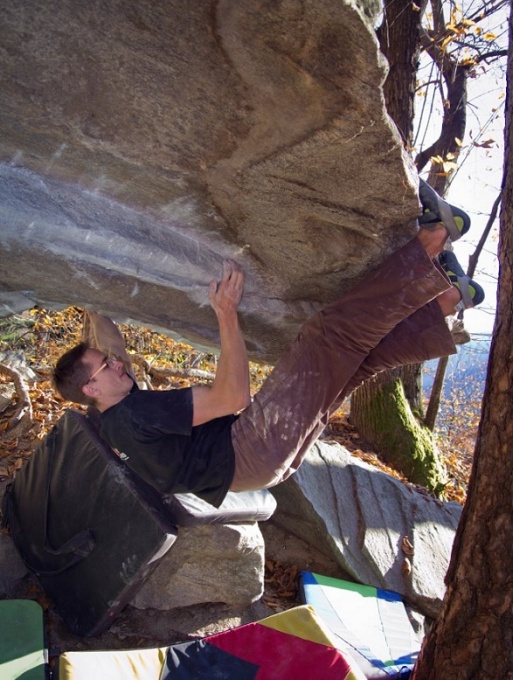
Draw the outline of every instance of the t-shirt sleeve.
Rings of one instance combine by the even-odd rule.
[[[160,391],[146,391],[140,390],[130,395],[133,420],[140,426],[144,428],[148,427],[164,434],[190,435],[192,430],[193,411],[192,392],[191,388]]]

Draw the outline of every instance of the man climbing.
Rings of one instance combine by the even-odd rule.
[[[214,384],[166,391],[140,391],[127,368],[127,356],[115,330],[104,328],[110,337],[106,351],[82,342],[59,359],[54,371],[54,385],[65,399],[97,407],[101,414],[101,433],[131,469],[162,493],[192,492],[218,507],[227,492],[264,488],[278,484],[297,470],[308,450],[346,396],[365,379],[387,368],[455,353],[454,343],[444,318],[461,308],[475,306],[485,298],[480,286],[465,276],[454,255],[445,250],[440,264],[437,260],[449,235],[454,242],[470,228],[468,215],[443,201],[428,185],[421,181],[420,196],[423,208],[418,236],[394,253],[355,287],[308,320],[251,402],[249,391],[248,359],[237,313],[243,290],[244,274],[234,262],[224,261],[221,280],[210,284],[209,299],[219,322],[221,349]],[[90,321],[99,333],[108,320],[93,314]]]

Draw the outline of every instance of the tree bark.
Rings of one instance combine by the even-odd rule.
[[[383,21],[377,32],[381,50],[387,59],[390,68],[388,76],[383,87],[388,112],[398,129],[406,146],[410,147],[412,142],[416,77],[419,64],[421,37],[421,22],[422,10],[409,0],[385,0],[383,10]],[[423,0],[419,5],[424,6],[428,0]]]
[[[402,381],[406,398],[413,412],[420,417],[422,417],[423,408],[422,399],[422,364],[411,364],[400,367],[392,372],[392,376],[397,373]]]
[[[512,97],[513,75],[512,27],[510,18],[510,36],[508,66],[505,167],[501,216],[499,256],[500,268],[497,314],[491,346],[489,369],[484,395],[482,416],[477,439],[474,461],[465,508],[458,528],[447,578],[447,589],[440,615],[426,638],[413,676],[414,680],[433,680],[508,679],[513,678],[513,464],[513,363],[511,359],[513,348],[513,307],[510,302],[513,279],[513,106]]]

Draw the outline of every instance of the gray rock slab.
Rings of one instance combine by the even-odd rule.
[[[340,444],[321,441],[312,447],[305,461],[296,474],[285,483],[272,490],[279,504],[272,520],[330,555],[356,581],[400,593],[424,615],[434,618],[438,613],[445,591],[444,579],[448,566],[456,529],[463,508],[456,503],[443,503],[400,482],[393,477],[354,458]],[[406,536],[413,547],[413,556],[403,552],[402,542]],[[406,568],[405,559],[409,560],[410,568]]]
[[[232,606],[248,605],[262,597],[264,583],[264,560],[265,552],[264,541],[257,522],[247,523],[206,525],[180,529],[178,539],[136,595],[132,603],[136,608],[173,609],[208,603],[222,603]]]
[[[414,219],[419,212],[415,173],[383,106],[382,85],[387,67],[379,51],[372,25],[380,6],[375,1],[299,0],[267,4],[265,10],[251,0],[206,2],[132,0],[102,4],[68,0],[48,0],[41,4],[12,0],[0,7],[0,74],[2,88],[0,170],[0,315],[8,315],[38,304],[53,308],[86,304],[120,321],[133,321],[168,331],[199,346],[217,346],[217,324],[207,302],[208,281],[219,274],[223,257],[236,258],[248,273],[242,309],[243,324],[252,358],[273,361],[310,313],[350,286],[362,273],[415,233]]]

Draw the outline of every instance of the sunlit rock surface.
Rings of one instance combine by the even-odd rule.
[[[115,0],[105,3],[74,0],[8,1],[0,9],[0,303],[3,316],[40,304],[45,306],[88,305],[121,321],[132,320],[165,329],[196,343],[216,344],[216,320],[207,302],[208,281],[220,273],[223,257],[235,258],[248,272],[241,316],[252,357],[273,361],[301,323],[318,306],[354,284],[355,279],[414,233],[418,206],[415,177],[384,109],[381,85],[387,71],[372,29],[378,7],[373,3],[355,3],[338,0],[285,0],[281,2],[181,0]]]
[[[309,451],[304,463],[290,479],[272,490],[279,504],[273,520],[287,531],[297,535],[335,559],[350,579],[401,594],[407,602],[424,615],[434,619],[439,613],[445,591],[445,577],[462,508],[455,502],[444,503],[353,457],[344,447],[330,441],[318,441]],[[408,539],[408,550],[404,548],[404,538]]]

